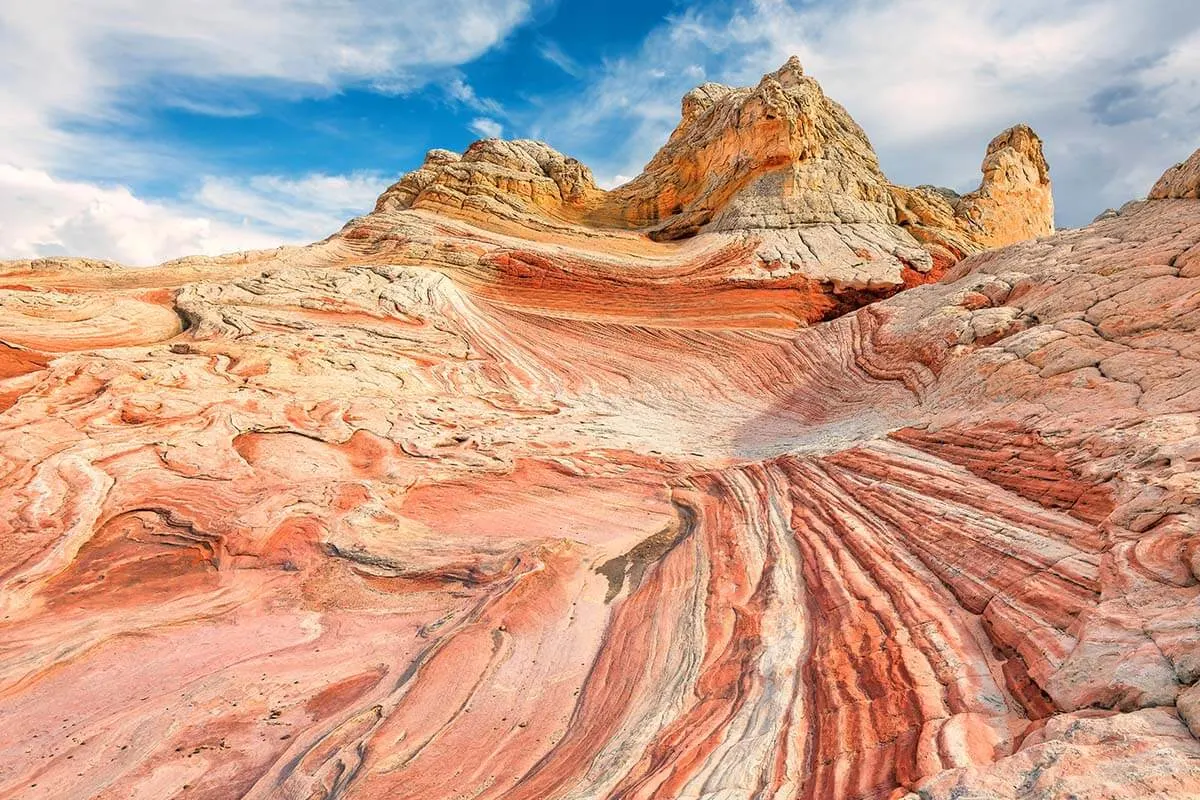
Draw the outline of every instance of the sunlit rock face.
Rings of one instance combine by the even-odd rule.
[[[1200,204],[1184,186],[1087,227],[965,257],[991,244],[1049,233],[1049,192],[1037,137],[1017,127],[992,142],[980,191],[966,196],[886,184],[869,154],[830,156],[859,138],[793,63],[750,90],[705,85],[685,101],[682,130],[634,183],[605,194],[584,167],[532,142],[482,142],[461,156],[440,151],[381,197],[377,210],[320,244],[136,269],[72,260],[0,264],[0,798],[708,798],[1127,798],[1200,796]],[[842,158],[862,203],[857,221],[778,218],[837,194],[813,175],[837,171]],[[683,136],[733,182],[709,220],[685,170]],[[762,163],[738,168],[717,156],[726,114],[765,138]],[[794,99],[823,151],[766,146]],[[656,216],[630,200],[670,184],[684,211]],[[799,242],[809,249],[799,266],[763,260]],[[848,267],[849,235],[881,255]]]
[[[707,278],[803,292],[811,301],[791,304],[793,317],[817,322],[912,286],[935,280],[953,263],[975,252],[1053,233],[1053,210],[1049,174],[1039,137],[1023,124],[1001,133],[987,148],[980,189],[963,196],[935,187],[904,188],[887,181],[865,132],[793,58],[754,87],[736,88],[706,82],[683,97],[680,123],[640,176],[610,192],[598,189],[588,168],[538,141],[481,140],[461,155],[443,150],[430,150],[422,167],[405,176],[380,197],[375,216],[422,209],[528,239],[554,233],[591,237],[636,232],[640,241],[675,241],[698,236],[711,247],[724,242],[733,252],[708,271]]]

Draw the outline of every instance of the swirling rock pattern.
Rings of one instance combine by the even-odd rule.
[[[755,242],[755,250],[742,258],[749,273],[807,281],[815,294],[873,293],[875,297],[939,277],[947,266],[969,254],[1053,232],[1053,206],[1048,169],[1039,137],[1022,124],[997,135],[987,149],[980,189],[964,196],[936,187],[903,188],[887,181],[867,136],[841,105],[829,98],[794,57],[754,87],[736,88],[708,82],[683,97],[680,124],[639,177],[609,192],[598,189],[588,168],[538,141],[479,140],[461,155],[440,149],[429,151],[422,167],[406,175],[379,198],[375,215],[421,209],[528,237],[534,232],[616,231],[633,228],[660,242],[697,236]]]
[[[806,241],[812,274],[770,271],[761,262],[764,232],[712,230],[676,242],[563,217],[554,225],[419,206],[459,157],[441,153],[371,213],[320,245],[127,270],[94,262],[9,263],[0,275],[0,798],[708,798],[1200,798],[1200,202],[1180,196],[1138,204],[1089,227],[942,264],[934,278],[896,277],[908,290],[876,303],[868,290],[831,292],[819,269],[837,270],[847,231],[884,253],[883,223],[829,222],[782,230],[780,241]],[[561,206],[591,193],[586,172],[514,142],[477,150],[530,159]],[[785,97],[768,83],[753,91],[704,86],[685,101],[685,126],[730,98]],[[994,149],[1006,164],[1031,141],[1018,130]]]

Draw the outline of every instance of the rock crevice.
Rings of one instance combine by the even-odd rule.
[[[967,194],[887,183],[861,131],[793,61],[751,89],[705,84],[684,98],[681,127],[639,180],[606,193],[584,167],[535,142],[478,142],[461,155],[437,150],[341,232],[312,246],[182,260],[144,270],[65,258],[0,266],[0,798],[128,797],[526,800],[828,798],[839,800],[1195,797],[1200,795],[1200,219],[1186,164],[1167,173],[1149,200],[1081,229],[1049,234],[1049,179],[1036,135],[1017,126],[989,146],[980,190]]]

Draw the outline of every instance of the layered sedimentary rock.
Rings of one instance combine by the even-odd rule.
[[[1200,199],[1200,153],[1196,153],[1186,161],[1176,165],[1167,171],[1151,190],[1149,197],[1153,199]]]
[[[979,189],[961,196],[951,190],[929,186],[915,188],[891,187],[900,224],[933,251],[952,261],[986,247],[998,247],[1053,233],[1054,210],[1047,163],[1043,155],[1041,141],[1027,125],[1018,125],[1001,133],[989,144],[982,167],[983,179]]]
[[[949,798],[1200,797],[1200,202],[1175,189],[1088,227],[942,263],[940,279],[876,302],[818,279],[762,272],[762,251],[800,232],[817,270],[849,233],[933,256],[976,229],[1020,226],[990,203],[1039,191],[1045,173],[1020,127],[994,142],[980,192],[960,197],[875,183],[874,220],[722,229],[766,203],[757,166],[694,236],[653,239],[676,214],[622,227],[608,204],[643,185],[602,194],[584,168],[527,143],[479,143],[461,157],[438,152],[337,235],[310,247],[176,262],[144,271],[70,260],[9,263],[0,268],[0,791],[2,798]],[[751,91],[705,86],[686,101],[682,129],[730,107],[786,108],[789,97],[819,97],[792,64]],[[793,188],[823,169],[807,150],[776,166]],[[777,195],[780,210],[819,204],[803,192]],[[951,208],[916,213],[917,198],[937,195]],[[873,175],[864,157],[848,171]]]
[[[729,280],[798,286],[825,301],[805,318],[811,322],[935,278],[963,256],[1053,232],[1053,207],[1047,166],[1038,137],[1025,125],[1001,133],[987,149],[980,189],[961,197],[949,189],[897,187],[886,179],[866,134],[793,58],[754,87],[734,88],[709,82],[688,93],[682,101],[681,122],[639,177],[609,192],[598,189],[588,168],[538,141],[479,140],[461,155],[442,150],[430,151],[422,167],[407,175],[380,198],[375,215],[422,209],[526,238],[539,232],[593,235],[634,231],[660,242],[703,235],[707,241],[751,245],[725,272]]]

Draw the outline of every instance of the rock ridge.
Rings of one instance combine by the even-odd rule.
[[[0,800],[58,798],[622,800],[964,800],[1200,798],[1200,200],[1189,194],[1200,153],[1167,173],[1148,199],[1089,225],[961,257],[984,234],[1028,221],[999,211],[1016,196],[1045,197],[1037,137],[1018,126],[989,146],[979,192],[904,189],[905,214],[877,220],[900,189],[879,179],[856,220],[717,231],[720,213],[684,238],[655,241],[647,228],[596,223],[607,197],[583,169],[534,142],[480,142],[462,156],[436,150],[370,213],[308,247],[181,259],[149,270],[66,258],[0,264]],[[817,95],[795,63],[751,90],[705,85],[685,99],[682,125],[704,126],[749,102],[780,114]],[[826,209],[815,149],[768,168],[798,182],[776,185],[749,169],[721,211]],[[891,287],[884,254],[911,289],[868,302]]]
[[[460,156],[443,150],[430,151],[423,165],[383,193],[376,214],[417,209],[489,225],[505,224],[552,232],[626,230],[663,243],[685,239],[751,239],[759,243],[754,253],[731,277],[802,280],[839,309],[933,279],[967,254],[1053,233],[1053,205],[1048,168],[1038,136],[1021,124],[1002,132],[988,145],[980,188],[962,197],[948,190],[894,186],[883,174],[867,135],[841,105],[828,97],[795,57],[753,87],[737,88],[706,82],[681,100],[681,122],[637,178],[610,191],[599,189],[587,167],[538,141],[481,140]]]

